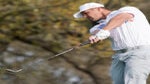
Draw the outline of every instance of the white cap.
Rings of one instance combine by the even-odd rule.
[[[76,13],[73,15],[75,19],[76,18],[82,18],[83,17],[81,13],[82,12],[89,9],[94,8],[100,7],[104,7],[104,5],[99,3],[91,2],[90,3],[86,3],[80,6],[79,9],[80,11]]]

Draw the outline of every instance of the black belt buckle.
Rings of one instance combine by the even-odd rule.
[[[127,49],[123,49],[122,48],[121,53],[123,53],[127,52]]]
[[[140,46],[138,46],[134,47],[125,49],[118,50],[117,52],[124,53],[131,50],[140,49]]]
[[[120,50],[116,51],[119,53],[124,53],[128,51],[128,49],[122,49]]]

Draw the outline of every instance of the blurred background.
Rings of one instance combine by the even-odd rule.
[[[129,5],[134,6],[138,8],[146,15],[148,20],[150,21],[150,0],[0,0],[0,84],[111,84],[111,80],[109,76],[109,69],[111,62],[111,56],[114,52],[111,49],[111,45],[109,41],[110,40],[106,40],[92,45],[86,45],[74,51],[65,54],[59,57],[52,60],[46,60],[50,57],[54,56],[54,55],[74,46],[78,45],[88,39],[89,33],[88,29],[92,26],[89,22],[84,19],[74,19],[72,15],[78,11],[78,6],[86,2],[100,2],[105,4],[106,8],[113,10],[117,9],[123,6]],[[15,73],[5,70],[8,69],[12,69],[14,70],[23,69],[22,71]],[[150,84],[150,80],[147,80],[148,84]]]

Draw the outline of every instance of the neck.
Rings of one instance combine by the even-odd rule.
[[[108,15],[112,12],[109,10],[105,9],[104,8],[102,13],[103,15],[103,19],[106,19],[107,15]]]

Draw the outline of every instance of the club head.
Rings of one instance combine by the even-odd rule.
[[[10,72],[17,73],[23,70],[24,69],[19,69],[15,70],[11,69],[5,69],[5,70]]]

